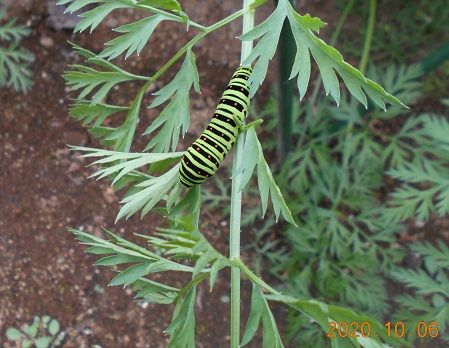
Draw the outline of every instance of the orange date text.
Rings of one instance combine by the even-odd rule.
[[[343,321],[339,322],[333,321],[329,321],[328,324],[329,330],[326,335],[327,338],[347,338],[379,336],[379,332],[373,332],[371,324],[369,321],[357,322],[358,321],[349,322]],[[418,322],[415,327],[406,327],[405,323],[401,321],[395,322],[386,322],[384,325],[385,329],[383,333],[384,336],[402,338],[406,336],[408,330],[414,330],[417,337],[424,338],[436,338],[439,334],[438,321],[432,321],[429,322],[423,321]]]

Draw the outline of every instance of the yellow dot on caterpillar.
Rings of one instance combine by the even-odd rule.
[[[216,148],[219,146],[215,145]]]
[[[208,156],[209,160],[211,157],[209,154]]]
[[[237,103],[235,101],[234,106],[237,106]]]
[[[200,149],[201,148],[197,147],[196,150],[199,151]]]
[[[200,171],[196,172],[199,174],[200,174]]]

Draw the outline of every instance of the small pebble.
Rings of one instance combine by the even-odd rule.
[[[145,301],[140,301],[142,302],[138,302],[138,304],[142,309],[146,309],[148,307],[149,303]]]
[[[54,44],[54,42],[52,38],[48,37],[44,37],[46,36],[40,38],[40,44],[45,47],[48,48],[52,47]]]
[[[415,220],[415,225],[417,228],[421,228],[425,226],[425,221]]]
[[[90,335],[94,332],[89,328],[85,328],[82,332],[86,335]]]
[[[222,297],[221,295],[221,299],[220,297],[221,302],[225,303],[229,303],[230,301],[230,297],[227,295],[223,295]]]

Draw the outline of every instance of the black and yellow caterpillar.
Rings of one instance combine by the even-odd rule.
[[[248,80],[252,72],[251,67],[240,67],[233,75],[219,103],[212,119],[206,129],[202,134],[188,149],[182,158],[179,171],[181,184],[189,188],[200,184],[213,175],[217,170],[220,164],[232,148],[244,126],[244,121],[247,115],[250,101],[249,94]]]

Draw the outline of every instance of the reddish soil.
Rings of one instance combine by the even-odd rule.
[[[118,197],[106,182],[87,179],[92,170],[84,168],[87,162],[77,159],[76,154],[68,151],[67,144],[94,146],[99,145],[79,124],[68,117],[68,100],[70,95],[61,76],[68,66],[77,61],[67,41],[74,41],[96,51],[110,38],[110,28],[134,14],[124,11],[110,18],[92,35],[72,35],[70,31],[58,31],[49,27],[46,3],[26,1],[13,2],[8,14],[18,16],[19,21],[31,27],[32,33],[23,43],[37,57],[32,66],[34,86],[27,96],[4,89],[0,91],[0,162],[0,280],[0,347],[13,347],[5,338],[5,332],[8,327],[20,325],[31,321],[34,315],[50,315],[59,320],[67,336],[63,347],[167,347],[167,337],[162,333],[169,323],[172,308],[151,305],[143,306],[135,302],[130,291],[106,286],[113,275],[109,270],[93,268],[94,258],[85,254],[67,230],[68,225],[100,235],[100,226],[105,226],[131,239],[134,232],[151,233],[161,222],[157,216],[149,215],[142,220],[137,217],[114,225],[115,216],[118,210]],[[193,135],[201,129],[208,118],[228,76],[238,64],[240,43],[235,37],[239,34],[241,23],[236,21],[225,30],[214,34],[195,48],[202,85],[202,95],[192,97],[192,107],[194,115],[192,122]],[[229,294],[227,275],[225,271],[210,295],[207,284],[200,288],[197,304],[197,321],[198,347],[226,347],[229,341],[228,330]],[[186,40],[185,30],[181,25],[163,24],[152,39],[150,51],[131,63],[127,63],[127,68],[140,74],[149,74],[157,70]],[[185,11],[196,14],[194,20],[209,24],[231,13],[240,3],[236,1],[204,6],[201,0],[184,2]],[[227,222],[206,213],[204,219],[209,222],[203,229],[217,248],[227,252]],[[115,101],[126,102],[133,93],[132,87],[118,91]],[[248,314],[248,289],[244,288],[244,315]],[[142,118],[156,116],[142,108]],[[177,279],[174,284],[181,285]]]

